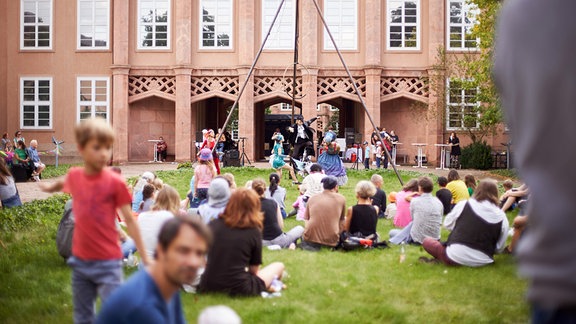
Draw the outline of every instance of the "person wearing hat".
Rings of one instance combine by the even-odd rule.
[[[193,196],[198,198],[200,202],[208,197],[208,190],[211,182],[217,174],[217,171],[213,163],[213,156],[212,151],[208,148],[204,148],[200,150],[199,158],[198,156],[199,165],[195,167],[194,174],[194,187],[192,191]]]
[[[230,191],[229,184],[225,178],[217,177],[212,180],[208,189],[208,202],[199,206],[197,212],[201,217],[203,222],[207,224],[214,219],[218,218],[218,217],[224,210],[230,198]]]
[[[306,250],[316,251],[323,247],[328,247],[332,248],[336,247],[339,241],[340,235],[344,228],[346,208],[346,201],[345,197],[338,193],[338,180],[333,176],[327,176],[322,179],[323,192],[313,196],[308,200],[304,217],[306,221],[306,224],[302,242],[302,248]]]
[[[213,148],[215,147],[217,143],[213,129],[209,129],[205,135],[205,139],[200,148],[201,151],[206,148],[210,150],[212,152],[213,150],[212,157],[212,162],[214,166],[216,169],[217,174],[220,174],[219,161],[219,157],[218,152]]]
[[[295,116],[295,124],[288,128],[290,135],[289,139],[291,144],[293,145],[293,151],[292,158],[298,160],[303,153],[306,147],[313,146],[313,130],[309,126],[309,122],[304,122],[302,116]],[[309,151],[309,155],[314,155],[314,150]]]
[[[278,132],[275,132],[272,138],[275,143],[272,150],[272,154],[270,158],[272,166],[277,172],[280,177],[282,176],[282,169],[287,169],[289,172],[294,184],[301,184],[295,174],[293,167],[285,163],[284,158],[287,156],[283,154],[283,148],[282,143],[284,142],[284,138],[282,134]]]

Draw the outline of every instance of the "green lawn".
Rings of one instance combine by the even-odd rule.
[[[281,261],[285,263],[290,276],[285,282],[288,287],[279,298],[231,298],[220,295],[203,295],[183,294],[184,309],[189,322],[194,322],[201,309],[210,305],[225,304],[235,309],[246,323],[410,323],[415,322],[438,323],[515,323],[528,321],[528,308],[524,300],[525,282],[517,278],[514,260],[509,256],[497,256],[495,265],[478,269],[460,268],[448,268],[442,265],[420,264],[416,259],[426,254],[421,247],[408,246],[406,262],[399,263],[399,248],[394,246],[388,249],[347,252],[264,251],[264,262]],[[56,251],[54,241],[56,229],[63,207],[64,196],[32,203],[18,210],[0,212],[0,240],[4,243],[0,248],[0,318],[5,323],[55,323],[70,322],[72,313],[70,281],[70,272]],[[182,196],[187,192],[192,170],[184,168],[177,171],[157,173],[165,182],[176,187]],[[270,170],[229,168],[223,171],[233,173],[239,186],[256,177],[267,179]],[[373,172],[351,171],[349,184],[341,188],[340,192],[346,196],[348,205],[354,204],[354,186],[357,181],[369,178]],[[382,172],[386,192],[399,190],[400,186],[392,171]],[[284,184],[288,191],[287,205],[291,205],[297,194],[296,187],[284,176]],[[381,236],[386,237],[391,225],[390,221],[382,220],[378,226]],[[418,173],[401,173],[404,180],[419,176]],[[287,229],[298,224],[293,218],[286,221]]]

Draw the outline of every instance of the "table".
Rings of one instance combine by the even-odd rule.
[[[440,167],[439,167],[435,169],[448,170],[445,165],[446,163],[445,158],[446,160],[446,148],[452,146],[449,144],[433,144],[437,147],[440,147],[441,151],[440,163]]]
[[[392,150],[391,159],[391,163],[394,165],[398,165],[396,164],[397,152],[397,145],[402,145],[402,143],[394,143],[396,144],[392,144]]]
[[[162,142],[159,140],[149,140],[147,141],[153,143],[154,147],[153,152],[153,160],[151,161],[149,161],[149,163],[158,162],[157,151],[157,146],[159,142]]]
[[[415,166],[412,167],[416,168],[427,168],[427,167],[422,165],[423,153],[423,147],[428,145],[425,143],[412,143],[412,145],[417,147],[418,151],[417,156],[417,163],[419,163]]]

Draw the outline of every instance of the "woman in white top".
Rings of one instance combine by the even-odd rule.
[[[148,256],[152,258],[157,245],[158,234],[163,224],[168,220],[179,214],[180,214],[180,197],[177,191],[173,188],[171,186],[165,185],[158,193],[156,200],[150,211],[139,214],[138,221],[143,242]]]

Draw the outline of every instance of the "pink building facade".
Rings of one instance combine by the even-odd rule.
[[[228,110],[236,100],[280,0],[70,0],[12,0],[0,2],[0,131],[8,131],[10,139],[16,130],[21,130],[26,139],[38,139],[41,150],[50,150],[52,136],[66,141],[62,159],[76,159],[72,126],[85,118],[97,116],[105,118],[113,125],[117,135],[113,156],[114,162],[147,161],[152,158],[152,145],[148,140],[163,136],[169,145],[168,153],[178,161],[185,161],[195,157],[196,133],[205,128],[217,128],[223,125]],[[449,55],[474,52],[474,41],[466,38],[466,31],[474,21],[469,18],[472,11],[463,0],[317,0],[328,22],[370,113],[376,124],[396,131],[402,143],[400,154],[414,155],[416,150],[410,143],[429,143],[426,152],[431,163],[439,159],[439,152],[432,144],[446,142],[449,132],[458,131],[464,145],[468,140],[462,128],[463,118],[470,103],[466,99],[469,94],[455,89],[447,96],[452,84],[446,71],[436,69],[438,49],[443,47]],[[317,105],[325,104],[339,108],[341,129],[352,128],[367,138],[373,129],[327,36],[312,0],[300,0],[300,68],[297,79],[298,104],[306,120],[318,115]],[[252,159],[264,159],[264,115],[268,107],[282,103],[290,103],[291,75],[295,0],[287,0],[278,21],[239,102],[237,135],[248,138],[246,153]],[[503,127],[487,141],[495,148],[508,139]]]

